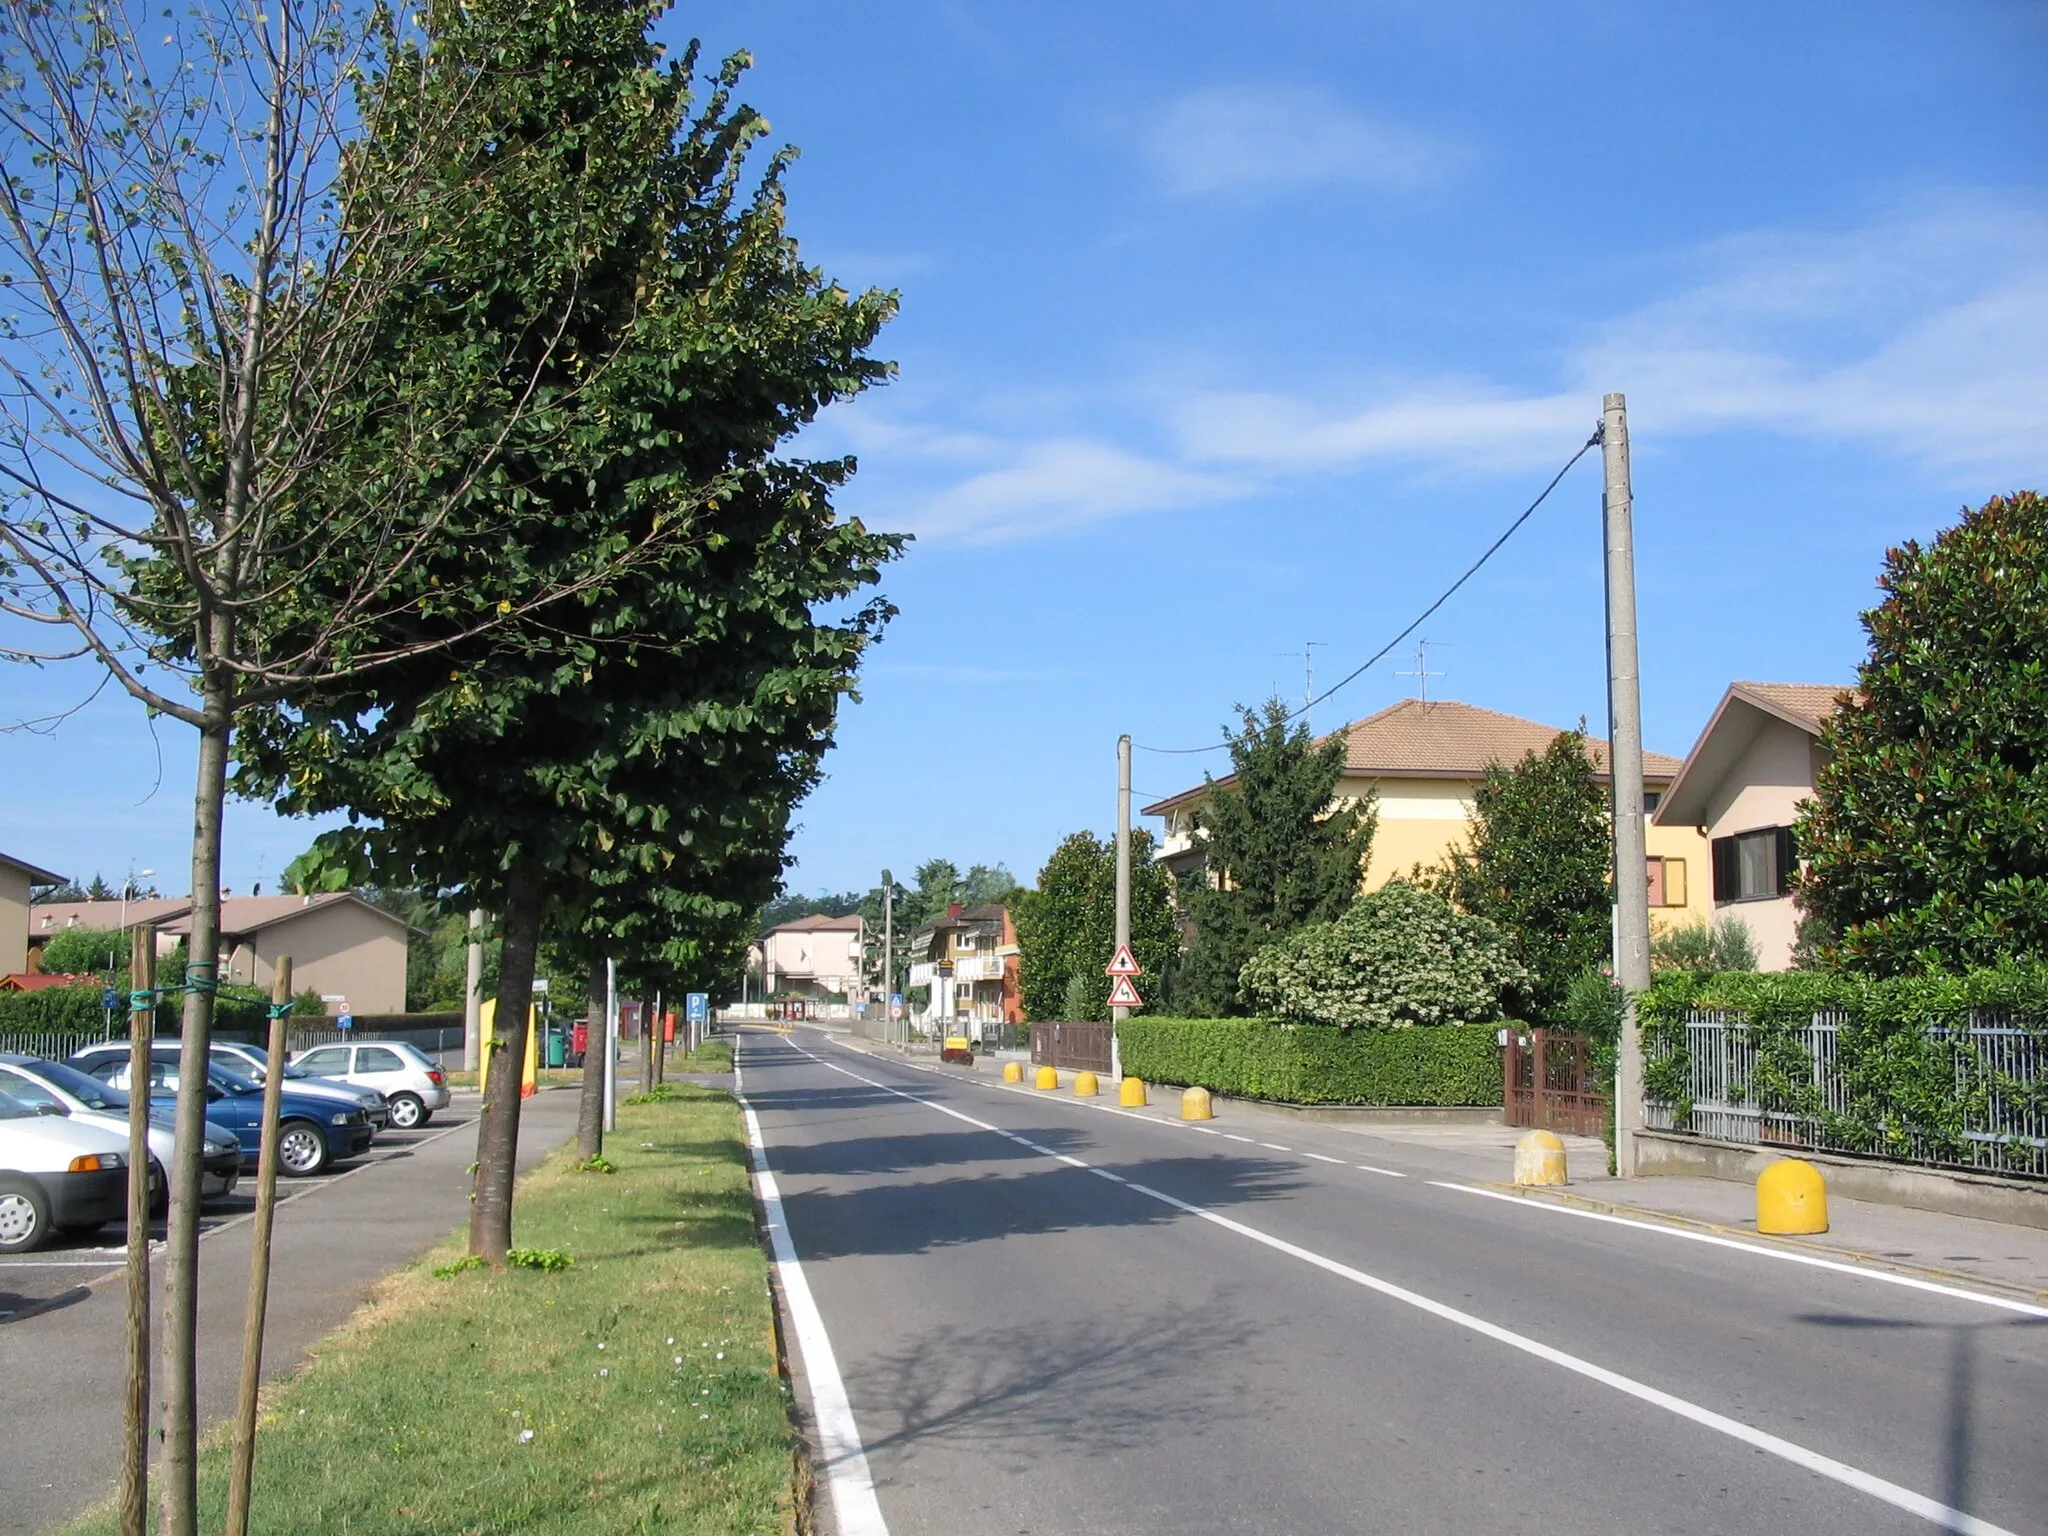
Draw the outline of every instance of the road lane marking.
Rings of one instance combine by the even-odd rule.
[[[1448,1181],[1431,1180],[1434,1187],[1506,1202],[1529,1210],[1549,1212],[1618,1225],[1658,1235],[1707,1244],[1815,1268],[1867,1278],[1907,1288],[1973,1302],[2027,1316],[2048,1319],[2048,1307],[1901,1274],[1895,1272],[1680,1227],[1579,1208]]]
[[[1257,1144],[1268,1149],[1291,1153],[1293,1149],[1285,1145],[1263,1142]]]
[[[1340,1158],[1317,1153],[1311,1151],[1301,1154],[1307,1157],[1320,1161],[1340,1166],[1344,1165],[1344,1160]]]
[[[1221,1132],[1225,1137],[1234,1141],[1247,1144],[1255,1144],[1252,1138],[1245,1136],[1227,1132]]]
[[[1130,1190],[1371,1291],[1651,1405],[1874,1498],[1960,1536],[2018,1536],[2012,1531],[1944,1504],[1928,1496],[1615,1371],[1215,1212],[1128,1179],[1122,1181]],[[998,1128],[895,1086],[862,1076],[793,1046],[797,1053],[829,1069],[981,1129]],[[1822,1266],[1882,1279],[1905,1278],[1823,1261]],[[1432,1180],[1441,1187],[1509,1199],[1518,1198]],[[1923,1289],[1946,1289],[1923,1282]]]
[[[741,1061],[734,1053],[734,1097],[742,1108],[754,1164],[755,1184],[765,1212],[776,1274],[806,1371],[839,1536],[887,1536],[887,1530],[849,1400],[822,1317],[795,1250],[758,1118],[743,1091]]]
[[[1408,1177],[1405,1173],[1395,1170],[1373,1165],[1361,1164],[1355,1164],[1354,1167],[1360,1170],[1391,1178],[1403,1178]]]

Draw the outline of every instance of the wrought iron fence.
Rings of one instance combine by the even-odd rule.
[[[125,1023],[113,1030],[24,1030],[0,1031],[0,1054],[16,1054],[54,1061],[62,1061],[88,1046],[128,1038]]]
[[[1649,1094],[1646,1119],[1649,1127],[1754,1145],[1796,1147],[2035,1178],[2048,1178],[2048,1032],[1995,1010],[1983,1010],[1956,1024],[1930,1022],[1902,1043],[1923,1068],[1914,1093],[1888,1090],[1886,1076],[1869,1068],[1885,1052],[1896,1062],[1900,1037],[1843,1047],[1855,1021],[1838,1012],[1817,1012],[1804,1027],[1767,1034],[1736,1014],[1694,1010],[1682,1020],[1683,1044],[1668,1036],[1646,1040],[1650,1062],[1682,1073],[1684,1093]]]

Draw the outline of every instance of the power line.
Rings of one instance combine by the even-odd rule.
[[[1316,705],[1330,698],[1383,659],[1444,605],[1472,576],[1476,574],[1535,512],[1584,454],[1601,442],[1601,431],[1597,427],[1593,434],[1560,469],[1543,490],[1460,576],[1411,622],[1362,664],[1322,693],[1310,699],[1299,709],[1284,717],[1282,724],[1290,723],[1304,715]],[[1227,749],[1227,741],[1206,746],[1174,749],[1135,744],[1141,750],[1160,755],[1196,755]]]

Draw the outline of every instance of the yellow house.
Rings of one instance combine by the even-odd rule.
[[[1377,790],[1379,821],[1362,887],[1371,890],[1418,864],[1433,865],[1465,842],[1475,793],[1490,765],[1514,766],[1526,753],[1542,753],[1561,732],[1558,728],[1457,702],[1409,699],[1344,727],[1346,766],[1336,794],[1351,803]],[[1709,840],[1694,827],[1650,824],[1647,828],[1652,926],[1666,927],[1710,915]],[[1163,817],[1165,827],[1158,858],[1177,873],[1201,866],[1203,853],[1194,815],[1208,789],[1205,784],[1144,807],[1144,814]],[[1682,767],[1678,758],[1644,752],[1644,810],[1653,813]],[[1586,744],[1597,775],[1607,783],[1607,743],[1590,737]]]

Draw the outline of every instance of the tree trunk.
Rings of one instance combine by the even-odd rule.
[[[533,856],[523,854],[508,878],[502,925],[502,944],[494,1030],[486,1090],[479,1121],[477,1167],[473,1188],[469,1252],[500,1268],[511,1245],[513,1195],[524,1061],[528,1045],[536,955],[545,889],[543,873]]]
[[[603,1143],[603,1101],[604,1093],[602,1059],[604,1029],[602,1005],[593,1004],[586,1011],[586,1048],[583,1059],[578,1125],[578,1157],[585,1162],[601,1154]]]
[[[160,1528],[164,1536],[196,1536],[198,1416],[196,1343],[200,1182],[208,1085],[207,1066],[219,954],[221,829],[231,722],[223,684],[208,683],[207,726],[200,732],[194,806],[190,928],[182,1014],[182,1061],[175,1113],[175,1143],[169,1171],[169,1211],[165,1249],[161,1359],[163,1441]]]

